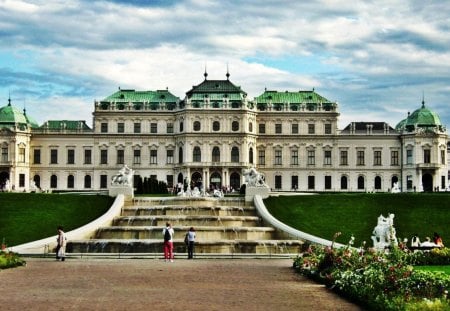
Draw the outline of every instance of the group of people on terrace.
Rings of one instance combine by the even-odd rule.
[[[173,228],[170,222],[167,222],[165,227],[162,232],[164,239],[164,243],[163,247],[164,253],[164,258],[166,262],[173,262],[174,258],[173,248],[173,238],[175,233]],[[185,239],[184,240],[187,247],[188,259],[193,259],[195,239],[196,239],[196,233],[194,227],[191,227],[185,235]]]
[[[426,237],[424,241],[422,243],[420,240],[417,234],[414,235],[411,240],[411,247],[414,248],[439,248],[444,247],[443,241],[441,236],[436,232],[434,232],[433,239],[429,238],[431,237]]]

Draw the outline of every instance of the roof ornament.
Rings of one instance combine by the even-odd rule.
[[[230,76],[228,62],[227,64],[227,72],[226,75],[228,81]]]
[[[205,64],[205,70],[204,75],[206,81],[207,79],[207,75],[208,77],[206,62]]]
[[[424,94],[424,90],[423,92],[422,101],[422,108],[426,107],[425,106]]]
[[[9,90],[8,102],[8,106],[11,106],[11,101],[10,92]]]

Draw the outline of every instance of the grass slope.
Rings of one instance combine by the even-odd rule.
[[[442,193],[423,193],[419,194],[331,194],[300,196],[290,196],[270,197],[263,201],[274,217],[296,229],[330,240],[337,231],[343,234],[336,241],[346,244],[353,233],[355,237],[355,246],[359,246],[362,241],[366,241],[368,246],[373,246],[371,238],[372,232],[377,223],[377,219],[380,214],[386,216],[390,213],[395,213],[394,224],[398,238],[411,238],[416,232],[422,240],[427,236],[432,237],[434,232],[438,232],[443,237],[444,243],[450,244],[450,229],[449,225],[450,215],[450,194]]]
[[[17,193],[0,193],[0,243],[4,238],[7,246],[13,246],[51,236],[56,234],[56,227],[61,224],[66,231],[77,228],[97,218],[106,212],[112,204],[114,199],[106,196],[59,194],[39,194]]]

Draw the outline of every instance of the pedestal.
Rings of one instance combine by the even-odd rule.
[[[245,201],[248,202],[252,202],[255,195],[260,195],[262,199],[269,197],[270,188],[267,186],[260,186],[256,187],[252,186],[248,186],[246,187],[245,196]]]
[[[120,194],[123,194],[125,198],[125,201],[131,201],[134,197],[134,190],[133,188],[129,186],[115,185],[111,185],[109,189],[109,196],[114,197],[115,197]]]

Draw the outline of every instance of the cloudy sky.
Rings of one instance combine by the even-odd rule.
[[[165,0],[146,1],[42,0],[0,0],[0,106],[6,105],[10,95],[14,107],[23,108],[41,124],[46,120],[76,119],[91,122],[94,101],[102,99],[115,92],[119,87],[140,90],[153,90],[167,88],[182,99],[189,89],[203,80],[205,63],[210,79],[225,79],[228,64],[232,82],[242,87],[252,98],[261,94],[265,88],[278,91],[315,90],[330,100],[338,102],[341,115],[340,129],[352,121],[385,121],[394,126],[410,112],[420,107],[423,94],[427,106],[439,114],[444,125],[450,126],[450,112],[447,107],[450,100],[450,6],[444,1],[346,1],[333,0],[311,1],[283,1],[255,0],[251,1]]]

